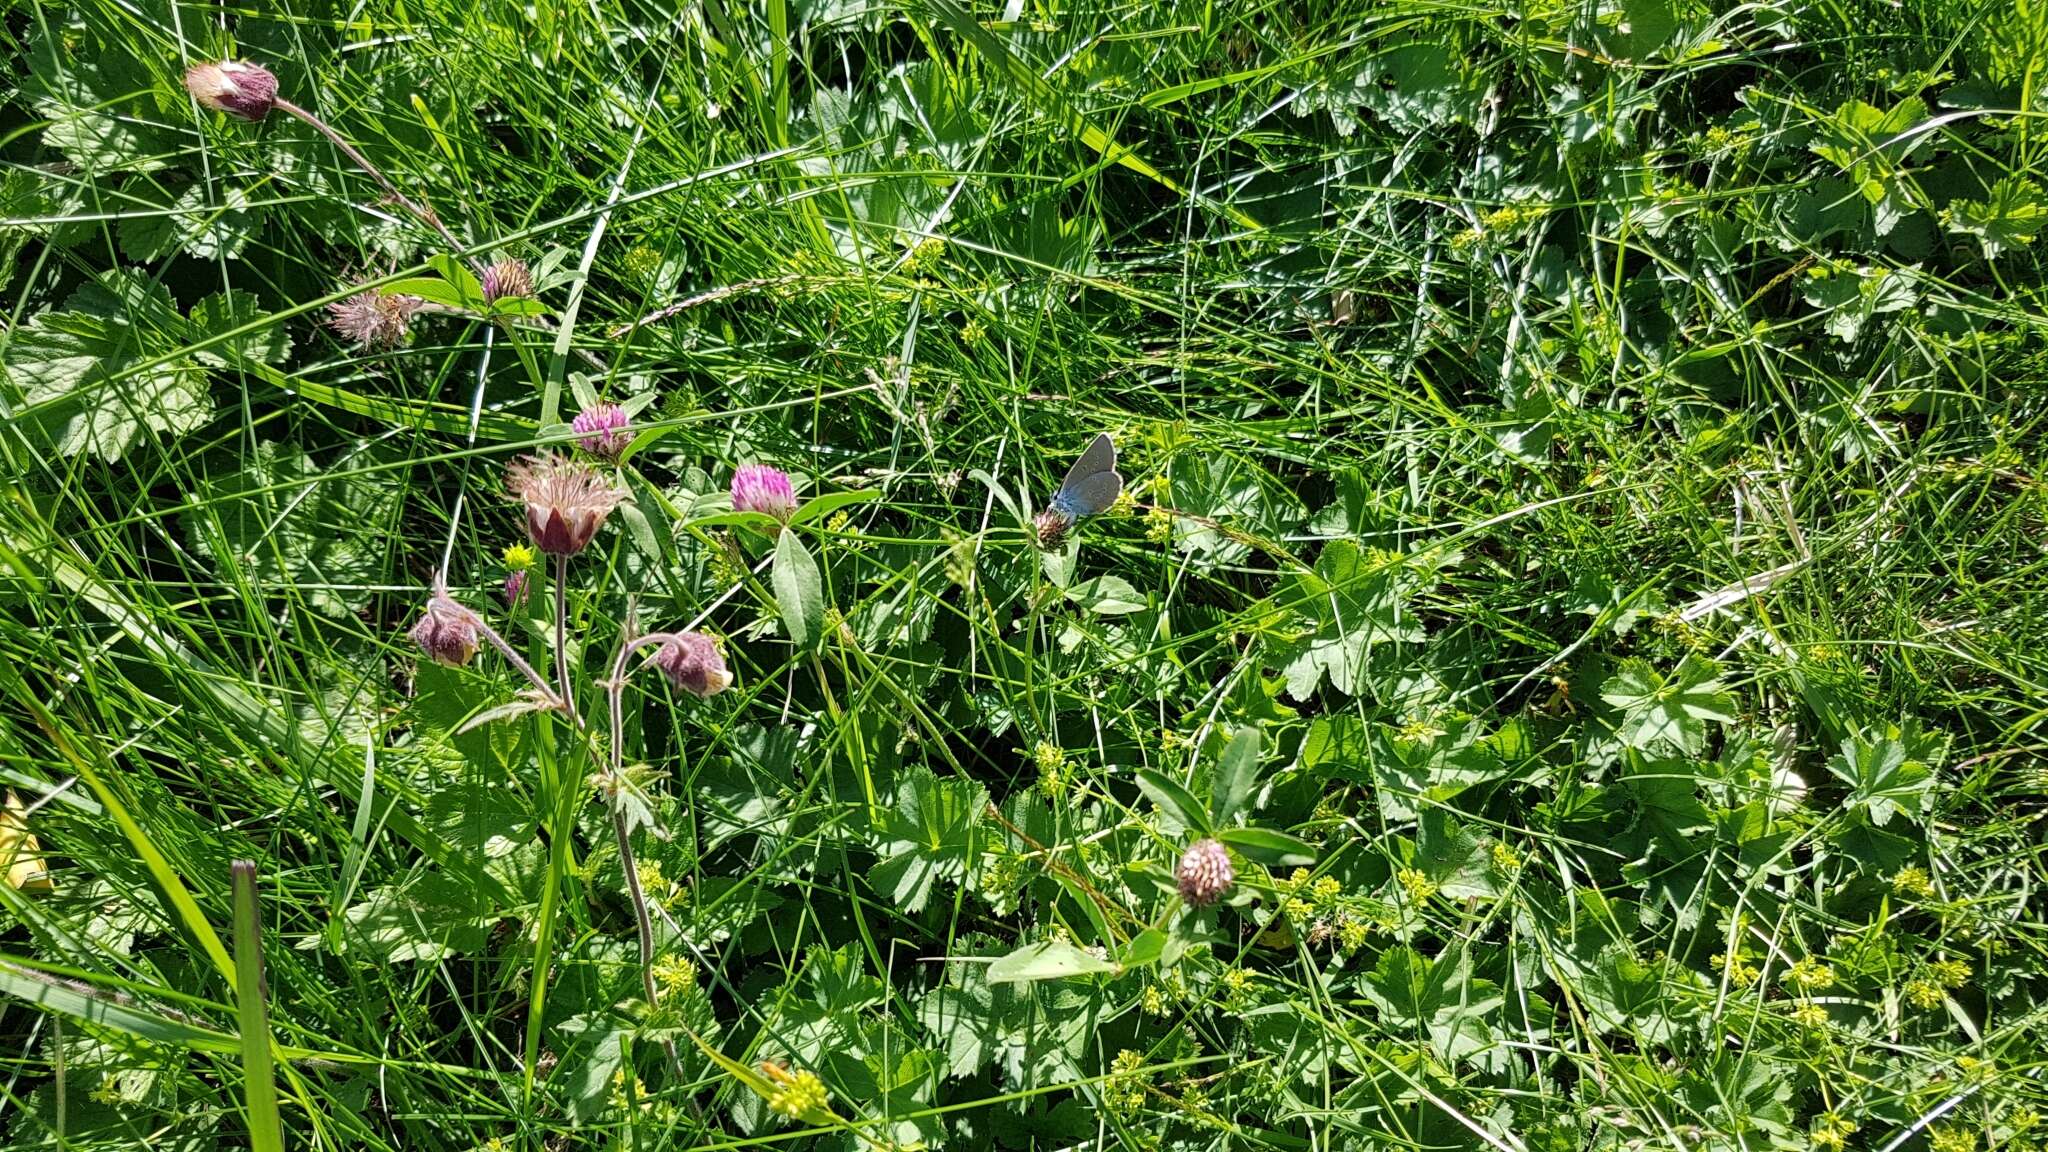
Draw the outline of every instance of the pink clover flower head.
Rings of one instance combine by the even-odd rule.
[[[624,410],[617,405],[600,402],[582,410],[573,420],[572,427],[581,437],[579,442],[586,452],[616,463],[631,442],[630,421]]]
[[[789,476],[786,472],[768,465],[750,464],[737,467],[731,483],[731,503],[736,511],[764,513],[785,525],[790,521],[798,507]]]
[[[1223,845],[1213,838],[1204,838],[1196,841],[1186,849],[1176,869],[1177,890],[1186,902],[1196,907],[1205,907],[1216,902],[1234,886],[1236,877],[1227,852]]]
[[[613,509],[623,500],[625,493],[588,465],[552,453],[515,459],[506,472],[510,494],[525,504],[528,534],[537,549],[552,556],[574,556],[585,549]]]
[[[689,631],[677,634],[661,645],[651,661],[676,688],[701,698],[710,697],[723,691],[734,682],[716,640],[701,632]]]
[[[412,318],[425,302],[416,297],[369,289],[327,305],[327,324],[338,334],[367,351],[381,351],[397,347],[409,337]]]
[[[184,82],[188,91],[198,103],[209,109],[226,113],[250,122],[263,121],[275,104],[279,84],[274,74],[262,66],[242,61],[194,64],[185,73]]]

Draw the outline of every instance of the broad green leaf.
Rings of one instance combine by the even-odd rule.
[[[778,537],[771,572],[771,580],[786,634],[795,646],[805,649],[822,637],[826,606],[821,574],[815,559],[795,531],[785,530]]]
[[[1288,833],[1262,828],[1230,828],[1217,832],[1216,839],[1253,861],[1271,867],[1297,867],[1312,864],[1317,856],[1316,849],[1309,843]]]
[[[827,517],[832,513],[845,507],[878,499],[883,495],[878,489],[858,489],[824,493],[806,500],[791,516],[791,525],[799,525]]]
[[[1312,572],[1299,575],[1296,588],[1279,598],[1279,608],[1297,614],[1304,621],[1294,636],[1273,640],[1274,660],[1284,666],[1289,695],[1296,700],[1309,700],[1325,676],[1336,691],[1353,696],[1364,690],[1367,658],[1375,644],[1420,642],[1425,636],[1420,622],[1407,609],[1400,565],[1369,561],[1353,541],[1337,540],[1326,544]]]
[[[1139,769],[1135,775],[1139,788],[1169,820],[1188,831],[1207,834],[1211,828],[1206,809],[1184,785],[1152,769]]]
[[[1943,222],[1951,232],[1974,236],[1978,239],[1986,260],[1994,259],[2007,250],[2031,245],[2042,230],[2048,227],[2048,201],[2037,182],[2015,174],[1996,180],[1984,200],[1962,199],[1954,200],[1943,213]]]
[[[1631,747],[1647,750],[1667,749],[1691,755],[1704,749],[1707,722],[1730,723],[1735,719],[1735,699],[1723,690],[1716,665],[1704,658],[1689,654],[1669,677],[1658,673],[1646,660],[1624,660],[1618,671],[1601,686],[1601,697],[1621,712],[1618,727],[1621,739]]]
[[[1132,938],[1123,951],[1120,962],[1124,968],[1142,967],[1157,962],[1161,957],[1168,941],[1168,934],[1156,928],[1147,928]]]
[[[995,961],[989,966],[987,978],[990,983],[1017,983],[1114,972],[1118,970],[1118,965],[1066,941],[1050,940],[1024,946]]]
[[[876,832],[877,846],[884,858],[869,874],[872,885],[908,912],[921,911],[939,880],[962,881],[985,846],[977,831],[988,802],[986,790],[969,779],[939,779],[927,768],[919,767],[906,772],[897,785],[895,806],[885,813]]]
[[[1257,785],[1262,742],[1260,729],[1255,725],[1246,725],[1235,734],[1217,762],[1211,784],[1211,816],[1215,827],[1228,827],[1241,813],[1245,813]]]
[[[1897,729],[1873,737],[1853,736],[1841,742],[1841,751],[1827,763],[1829,771],[1851,789],[1850,804],[1866,813],[1872,825],[1882,828],[1889,824],[1894,815],[1903,814],[1916,823],[1924,818],[1932,801],[1935,776],[1931,767],[1912,756],[1908,743]]]
[[[1143,610],[1147,606],[1145,597],[1134,589],[1129,582],[1115,575],[1101,575],[1066,589],[1065,594],[1068,601],[1095,615],[1123,615]]]

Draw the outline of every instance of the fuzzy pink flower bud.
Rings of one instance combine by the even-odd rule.
[[[1231,889],[1236,881],[1226,848],[1214,838],[1203,838],[1190,845],[1183,855],[1175,872],[1179,893],[1188,904],[1203,908],[1217,901]]]
[[[1037,514],[1033,521],[1034,539],[1037,548],[1043,552],[1054,553],[1063,551],[1073,522],[1070,517],[1049,507]]]
[[[629,418],[623,409],[617,405],[599,402],[585,409],[574,418],[571,428],[582,436],[579,442],[586,451],[615,463],[624,452],[631,439]]]
[[[716,641],[701,632],[690,631],[677,634],[660,647],[651,661],[676,688],[701,698],[717,694],[732,685],[733,679]]]
[[[481,289],[486,302],[532,297],[534,293],[531,271],[524,261],[510,257],[501,257],[486,268],[480,278]]]
[[[533,544],[544,554],[570,556],[583,551],[625,494],[588,465],[550,454],[516,459],[506,473],[511,494],[525,504],[528,532]]]
[[[523,601],[528,589],[528,576],[525,570],[515,570],[507,574],[504,584],[503,593],[507,607],[516,607]]]
[[[184,77],[185,86],[197,102],[209,109],[226,113],[251,122],[262,121],[274,106],[278,89],[276,76],[261,66],[241,61],[196,64],[187,70]]]
[[[751,464],[737,467],[731,483],[731,502],[735,511],[763,513],[786,525],[798,509],[789,474],[771,466]]]
[[[422,616],[409,631],[409,636],[427,657],[439,663],[452,666],[464,666],[474,655],[478,647],[479,618],[468,609],[450,600],[436,596],[428,605]]]

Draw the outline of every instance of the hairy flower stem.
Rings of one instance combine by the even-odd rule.
[[[554,557],[553,586],[555,610],[555,649],[557,678],[563,687],[559,699],[572,727],[581,728],[581,721],[574,702],[574,694],[569,677],[567,637],[566,579],[569,559],[567,555],[559,554]]]
[[[566,697],[555,689],[525,658],[479,615],[473,620],[477,631],[518,671],[539,691],[550,707],[564,707]],[[445,588],[437,585],[431,603],[446,606],[453,610],[469,613],[467,609],[449,596]]]
[[[654,972],[654,937],[651,913],[639,876],[624,804],[614,792],[609,805],[612,825],[636,925],[643,992],[650,1010],[660,998]],[[609,678],[603,683],[608,705],[610,774],[614,790],[628,786],[623,777],[623,694],[626,681],[626,664],[633,651],[667,642],[673,634],[657,632],[622,642],[612,664]],[[682,1066],[673,1040],[663,1040],[672,1064],[680,1071]]]
[[[456,253],[466,248],[441,221],[431,208],[414,202],[403,194],[384,173],[334,129],[316,115],[279,96],[273,102],[273,106],[299,119],[319,132],[376,181],[393,201],[436,230]]]

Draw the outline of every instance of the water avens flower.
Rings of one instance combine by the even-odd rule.
[[[735,511],[764,513],[785,525],[798,509],[790,478],[786,472],[768,465],[750,464],[737,467],[731,483],[731,502]]]
[[[504,583],[503,594],[507,607],[515,607],[525,598],[529,584],[527,570],[517,569],[508,573]]]
[[[425,655],[436,662],[451,666],[464,666],[473,657],[478,648],[480,620],[472,611],[450,600],[438,596],[430,601],[422,616],[409,631],[409,636]]]
[[[534,294],[532,275],[525,261],[510,257],[501,257],[486,268],[480,278],[481,289],[486,302],[494,303],[502,299],[531,298]]]
[[[1057,553],[1064,549],[1072,523],[1072,518],[1051,508],[1047,508],[1037,514],[1033,521],[1034,541],[1038,550],[1049,553]]]
[[[661,645],[651,661],[676,688],[701,698],[712,696],[732,685],[733,679],[715,639],[701,632],[690,631],[677,634]]]
[[[590,466],[549,453],[516,459],[507,470],[508,487],[513,497],[525,503],[528,532],[534,546],[547,555],[572,556],[583,551],[625,494]]]
[[[587,407],[573,419],[572,428],[583,437],[579,442],[585,451],[616,463],[631,441],[629,417],[619,405],[600,402]]]
[[[1233,887],[1236,877],[1227,852],[1223,845],[1213,838],[1204,838],[1196,841],[1186,849],[1176,869],[1176,879],[1180,895],[1190,906],[1203,907],[1215,903]]]
[[[411,319],[424,302],[416,297],[370,289],[327,305],[327,323],[334,331],[363,349],[374,351],[390,349],[404,342],[409,335]]]
[[[263,120],[276,104],[278,82],[274,74],[259,65],[241,61],[194,64],[185,73],[184,82],[188,91],[198,103],[209,109],[226,113],[251,122]]]

